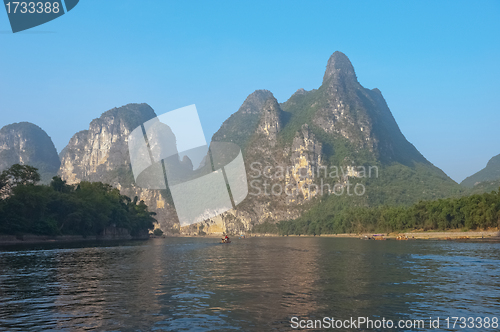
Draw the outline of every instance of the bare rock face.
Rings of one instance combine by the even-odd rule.
[[[74,184],[83,180],[88,181],[100,181],[116,186],[124,181],[119,173],[130,170],[130,159],[128,153],[128,137],[132,130],[144,122],[156,116],[153,110],[147,104],[130,104],[119,108],[112,109],[90,123],[89,129],[75,134],[61,153],[61,166],[59,175],[70,184]]]
[[[10,167],[15,164],[28,165],[38,168],[43,183],[49,183],[54,175],[56,175],[59,168],[60,162],[56,149],[50,137],[42,129],[35,125],[27,122],[16,123],[3,127],[0,131],[0,172]]]
[[[277,101],[274,97],[270,97],[264,104],[261,109],[261,116],[257,131],[265,136],[270,143],[271,147],[275,145],[277,140],[277,136],[281,129],[281,123],[282,111]]]
[[[352,84],[357,81],[354,69],[351,62],[345,54],[339,51],[337,51],[332,54],[327,63],[327,67],[323,79],[323,84],[328,84],[328,82],[333,81],[339,86]]]
[[[302,197],[305,199],[309,199],[315,196],[317,192],[309,190],[309,186],[314,183],[314,173],[318,171],[322,165],[322,144],[318,141],[313,133],[309,129],[308,124],[304,124],[294,137],[291,148],[290,164],[293,168],[294,172],[291,172],[290,176],[301,189],[303,193]]]
[[[259,114],[265,102],[267,102],[269,98],[274,98],[273,94],[267,90],[257,90],[249,95],[238,110],[242,114]]]
[[[291,148],[291,160],[292,164],[297,165],[303,163],[301,160],[306,160],[310,166],[317,167],[321,165],[322,151],[322,144],[317,140],[315,136],[310,130],[308,124],[302,125],[301,130],[297,132],[293,140]]]
[[[180,163],[182,167],[188,170],[189,171],[193,171],[193,164],[191,160],[187,155],[183,156],[181,163]]]
[[[157,116],[152,108],[145,104],[130,104],[119,108],[115,108],[105,113],[99,118],[92,121],[88,130],[82,131],[74,135],[67,146],[61,153],[61,165],[58,175],[69,184],[74,184],[82,181],[101,182],[107,183],[119,189],[121,193],[132,198],[136,196],[150,207],[150,210],[157,213],[156,218],[164,231],[176,227],[177,218],[171,203],[162,191],[145,189],[136,186],[131,169],[130,158],[128,150],[128,136],[137,126]]]

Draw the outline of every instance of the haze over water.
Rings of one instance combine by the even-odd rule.
[[[0,252],[0,331],[88,330],[103,331],[212,331],[231,330],[254,331],[290,331],[291,318],[295,316],[304,319],[321,319],[326,316],[341,319],[363,316],[373,319],[423,319],[427,322],[430,317],[500,317],[500,243],[470,243],[446,241],[363,241],[355,239],[323,238],[295,238],[260,238],[234,239],[230,245],[222,245],[212,238],[171,238],[109,244],[93,247],[89,244],[75,245],[50,244],[27,247],[3,247]]]

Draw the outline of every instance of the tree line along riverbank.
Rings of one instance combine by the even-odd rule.
[[[386,233],[419,231],[476,230],[498,229],[500,225],[500,190],[456,198],[441,199],[433,201],[424,201],[408,206],[353,207],[344,209],[335,209],[322,205],[305,213],[302,217],[292,220],[275,223],[266,222],[253,226],[252,233],[265,233],[283,235],[311,235],[334,234],[353,234],[382,232]]]
[[[51,238],[59,236],[86,238],[138,238],[145,237],[154,227],[155,220],[153,212],[149,212],[145,203],[120,194],[119,190],[107,184],[96,182],[82,182],[76,185],[69,185],[59,177],[54,177],[49,185],[39,185],[40,176],[36,168],[29,166],[15,165],[0,174],[0,235],[10,237],[15,236],[17,239],[43,237]]]

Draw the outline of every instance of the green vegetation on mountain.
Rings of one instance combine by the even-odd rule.
[[[283,121],[285,125],[280,133],[281,144],[290,144],[295,136],[295,133],[301,129],[302,125],[306,123],[308,124],[312,123],[312,119],[314,114],[318,109],[323,101],[321,99],[321,94],[325,90],[321,88],[318,90],[307,91],[303,90],[292,95],[285,103],[281,104],[281,108],[283,109]]]
[[[261,234],[278,234],[279,230],[277,224],[266,221],[262,223],[256,225],[251,229],[252,233]]]
[[[500,185],[500,178],[499,180],[493,181],[484,181],[477,184],[472,188],[471,188],[466,191],[470,194],[478,194],[487,193],[497,189]]]
[[[236,144],[244,150],[253,134],[254,134],[260,119],[260,112],[262,107],[267,100],[272,97],[272,93],[266,90],[257,90],[248,96],[237,112],[233,114],[222,124],[220,129],[212,136],[212,141],[219,141],[232,142]]]
[[[96,182],[82,182],[76,185],[68,185],[59,177],[54,177],[49,185],[38,185],[40,177],[36,169],[30,166],[13,165],[10,169],[3,171],[0,177],[0,234],[23,234],[27,233],[41,235],[99,235],[109,226],[126,229],[133,236],[143,234],[153,228],[156,221],[153,217],[154,213],[148,211],[148,207],[136,197],[132,200],[107,184]]]
[[[461,183],[461,185],[471,188],[483,182],[491,182],[495,181],[500,180],[500,155],[497,155],[489,160],[485,168],[478,172],[465,179]]]

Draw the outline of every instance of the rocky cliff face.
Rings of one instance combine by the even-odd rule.
[[[261,109],[260,121],[256,131],[266,137],[266,142],[270,142],[269,143],[273,148],[277,140],[277,136],[281,129],[282,123],[282,111],[277,101],[274,97],[270,97],[264,104]]]
[[[89,129],[78,133],[73,136],[69,143],[61,153],[61,168],[58,174],[70,184],[76,183],[83,180],[105,182],[116,186],[123,181],[119,173],[129,171],[130,165],[127,142],[130,132],[144,122],[156,116],[153,110],[146,104],[131,104],[118,108],[112,109],[90,123]]]
[[[83,181],[97,181],[107,183],[119,189],[121,193],[132,198],[137,196],[149,206],[151,211],[156,212],[160,227],[167,232],[176,224],[176,215],[165,191],[143,189],[135,185],[131,170],[128,146],[128,135],[139,125],[157,116],[152,108],[145,104],[130,104],[119,108],[115,108],[105,113],[99,118],[92,121],[88,130],[82,131],[74,135],[67,146],[61,153],[61,165],[58,175],[69,184],[74,184]]]
[[[39,169],[43,183],[49,183],[52,177],[56,175],[59,168],[60,162],[56,149],[50,137],[42,129],[35,125],[27,122],[16,123],[3,127],[0,131],[0,172],[15,164],[28,165],[33,166]]]

